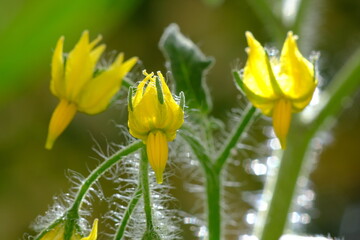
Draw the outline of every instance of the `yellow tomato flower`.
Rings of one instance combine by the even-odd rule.
[[[137,61],[136,56],[124,62],[124,56],[121,52],[109,68],[97,74],[95,68],[98,61],[105,48],[104,44],[96,46],[101,39],[101,35],[91,42],[89,42],[89,31],[84,31],[79,41],[65,59],[63,53],[63,49],[64,37],[61,37],[58,41],[53,55],[52,62],[51,82],[50,87],[52,93],[61,100],[56,108],[51,118],[45,148],[51,149],[56,139],[65,129],[71,121],[77,111],[83,112],[89,114],[96,114],[106,109],[111,99],[121,87],[122,79]]]
[[[64,239],[65,225],[66,224],[63,223],[59,224],[54,228],[48,231],[41,239],[42,240],[62,240]],[[86,237],[80,238],[82,237],[78,234],[75,234],[71,236],[70,240],[96,240],[97,238],[98,219],[95,219],[93,225],[92,229],[88,237]]]
[[[174,140],[176,136],[176,131],[182,126],[184,119],[184,115],[182,107],[179,106],[174,99],[161,73],[162,72],[157,72],[157,76],[154,76],[154,72],[148,75],[144,69],[143,73],[145,77],[138,86],[134,96],[132,96],[132,92],[130,90],[129,108],[129,115],[128,124],[131,135],[142,140],[146,144],[148,159],[156,175],[156,179],[159,184],[163,182],[163,172],[165,168],[168,157],[168,142]]]
[[[273,118],[273,125],[275,133],[279,140],[283,149],[286,149],[286,140],[291,120],[291,114],[303,110],[311,101],[317,82],[314,71],[314,65],[304,58],[299,51],[296,42],[297,37],[291,32],[288,33],[279,58],[269,56],[261,45],[253,36],[250,32],[246,32],[246,36],[249,48],[247,48],[248,58],[244,69],[242,87],[244,91],[251,103],[262,111],[262,113]]]

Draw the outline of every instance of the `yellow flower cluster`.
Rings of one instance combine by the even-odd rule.
[[[144,70],[143,72],[145,77],[138,86],[134,96],[130,96],[128,125],[130,130],[131,135],[142,140],[146,144],[148,159],[156,175],[157,182],[162,184],[163,180],[162,174],[165,168],[168,157],[168,142],[174,140],[176,136],[176,131],[182,126],[184,119],[184,115],[183,110],[175,101],[160,71],[155,77],[154,73],[149,74]]]
[[[64,238],[65,227],[64,223],[60,224],[59,224],[54,228],[48,231],[41,239],[42,240],[63,240]],[[97,238],[98,219],[95,219],[93,225],[92,229],[88,237],[86,237],[80,238],[82,237],[78,234],[72,235],[70,239],[71,240],[96,240]]]
[[[296,36],[289,32],[282,49],[280,58],[270,57],[258,41],[253,36],[250,32],[246,32],[246,36],[249,48],[247,49],[248,57],[244,70],[242,87],[247,97],[254,106],[260,109],[262,113],[273,118],[273,125],[275,133],[279,140],[283,149],[286,149],[286,139],[290,125],[291,119],[291,114],[303,110],[311,101],[317,82],[314,71],[314,65],[304,58],[299,51],[296,42]]]
[[[96,46],[101,39],[101,35],[91,42],[89,42],[89,32],[85,30],[79,41],[70,53],[65,61],[63,54],[63,50],[64,36],[58,40],[52,59],[52,75],[50,87],[51,92],[61,100],[54,112],[50,121],[48,135],[45,147],[51,149],[56,139],[65,129],[71,121],[77,111],[83,112],[89,114],[96,114],[106,109],[111,99],[120,88],[123,78],[136,62],[138,58],[134,57],[124,62],[124,54],[119,54],[111,66],[98,74],[95,74],[95,68],[98,61],[105,48],[104,44]]]

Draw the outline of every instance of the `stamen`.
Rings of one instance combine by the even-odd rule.
[[[286,149],[286,138],[289,130],[291,119],[291,102],[286,99],[282,98],[276,102],[273,111],[273,125],[275,133],[279,140],[281,145],[282,149]]]
[[[155,173],[157,183],[160,184],[163,182],[163,172],[165,168],[168,157],[168,145],[167,141],[166,136],[162,131],[153,131],[149,133],[146,143],[148,159],[151,166]]]

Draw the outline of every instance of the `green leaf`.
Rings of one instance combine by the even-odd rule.
[[[187,38],[180,32],[179,28],[176,24],[172,24],[166,28],[159,44],[160,49],[163,53],[167,61],[167,67],[172,73],[176,83],[176,93],[183,91],[187,99],[187,103],[190,108],[199,108],[202,112],[207,113],[211,110],[212,103],[209,95],[209,91],[205,81],[205,76],[214,61],[213,58],[205,56],[201,51],[191,40]]]

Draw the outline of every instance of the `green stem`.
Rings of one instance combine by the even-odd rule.
[[[119,227],[114,239],[115,240],[121,240],[125,232],[125,230],[132,214],[136,207],[138,202],[142,195],[142,186],[143,185],[139,184],[136,191],[133,196],[125,212]]]
[[[148,174],[148,160],[147,156],[146,149],[144,146],[141,152],[140,171],[140,176],[142,188],[144,205],[144,208],[146,219],[147,232],[153,232],[154,228],[152,216],[152,208],[150,192]]]
[[[215,170],[219,175],[226,161],[229,157],[231,150],[235,147],[242,135],[250,124],[257,109],[250,104],[249,104],[242,114],[242,117],[238,124],[230,136],[220,152],[220,153],[216,160],[214,166]]]
[[[207,141],[207,149],[209,154],[212,156],[215,150],[215,143],[213,135],[213,129],[212,125],[211,120],[210,120],[208,115],[203,115],[203,119],[202,122],[204,123],[205,129],[205,134]]]
[[[179,133],[182,137],[189,145],[199,161],[204,171],[206,179],[207,214],[207,221],[209,240],[216,240],[221,239],[221,175],[221,171],[230,155],[230,151],[234,148],[241,137],[243,132],[245,131],[252,121],[256,110],[253,106],[249,105],[243,113],[243,116],[240,120],[237,126],[222,149],[215,162],[211,159],[203,145],[185,126]]]
[[[205,172],[211,171],[213,167],[212,162],[213,162],[210,156],[208,155],[206,150],[200,140],[194,136],[188,128],[187,130],[185,125],[180,132],[179,130],[179,134],[189,145],[199,161]]]
[[[73,233],[74,226],[75,226],[79,218],[79,210],[81,206],[82,201],[90,188],[96,180],[115,164],[123,157],[128,155],[134,152],[143,146],[143,144],[141,141],[137,141],[122,149],[107,159],[103,162],[93,171],[91,173],[85,180],[79,190],[72,206],[66,213],[66,219],[64,240],[69,240]]]
[[[122,149],[117,152],[111,156],[103,162],[93,171],[90,174],[85,180],[78,192],[76,196],[73,204],[71,208],[65,213],[63,217],[57,219],[38,235],[34,240],[39,240],[49,231],[55,227],[58,223],[62,221],[66,221],[65,226],[64,240],[69,240],[73,232],[75,224],[76,225],[79,218],[79,210],[81,206],[81,203],[84,197],[94,182],[123,157],[132,153],[143,146],[143,144],[141,141],[137,141]]]
[[[217,240],[222,239],[221,236],[221,209],[220,205],[221,199],[221,186],[220,175],[213,171],[206,171],[206,184],[207,206],[207,210],[208,236],[208,240]]]
[[[321,104],[315,116],[308,124],[299,122],[298,121],[297,128],[292,128],[288,138],[288,149],[284,152],[278,174],[273,185],[267,184],[264,191],[273,193],[269,208],[264,212],[260,213],[255,229],[255,233],[261,240],[279,240],[284,231],[296,187],[297,180],[300,175],[308,153],[311,148],[311,142],[318,132],[327,128],[328,119],[336,116],[342,108],[342,100],[347,97],[353,95],[360,85],[360,49],[354,55],[339,72],[328,87],[322,94]]]

